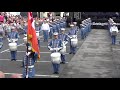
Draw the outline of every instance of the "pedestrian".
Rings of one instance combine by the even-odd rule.
[[[50,29],[49,25],[45,19],[44,22],[41,27],[41,29],[43,32],[44,38],[44,42],[48,42],[48,40]]]
[[[53,36],[54,34],[54,39],[52,39],[48,45],[48,49],[52,52],[51,53],[57,52],[61,52],[60,51],[63,47],[62,40],[58,39],[58,32],[54,32]],[[58,63],[56,63],[52,61],[53,69],[54,69],[54,73],[52,74],[59,74],[60,62]]]
[[[9,43],[10,43],[14,42],[18,44],[19,35],[18,32],[17,32],[15,27],[12,27],[11,30],[13,30],[9,33],[8,38]],[[16,61],[17,59],[16,58],[17,54],[17,50],[13,51],[12,50],[10,51],[11,55],[11,61]]]
[[[119,33],[118,29],[115,22],[114,24],[113,22],[112,28],[111,26],[110,30],[112,41],[112,45],[115,45],[116,43],[116,38],[118,31]]]
[[[10,78],[21,78],[23,77],[19,74],[12,74]]]
[[[5,74],[1,71],[0,72],[0,78],[5,78]]]
[[[77,26],[77,22],[73,22],[75,30],[78,32],[79,31],[79,27]]]
[[[68,39],[69,39],[67,34],[65,34],[65,28],[61,28],[61,33],[58,35],[58,39],[62,40],[63,45],[63,49],[65,45],[65,48],[67,43],[68,43]],[[65,56],[65,52],[61,53],[61,60],[62,62],[60,63],[65,64],[66,60]]]
[[[4,28],[2,22],[0,20],[0,50],[2,48],[3,44],[4,31]]]

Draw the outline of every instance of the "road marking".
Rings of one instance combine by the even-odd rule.
[[[41,77],[39,76],[44,77],[56,77],[56,78],[60,76],[56,75],[45,75],[35,74],[36,77]],[[5,73],[3,74],[8,75],[17,74],[22,75],[24,74],[14,73]]]
[[[0,53],[2,53],[10,50],[8,49],[1,51]],[[20,44],[18,46],[24,45],[24,43]]]
[[[0,59],[0,61],[12,61],[9,59]],[[36,62],[42,62],[43,63],[47,62],[50,63],[52,61],[40,61],[42,60]],[[17,60],[15,61],[21,62],[24,60]],[[67,61],[66,63],[68,63]]]
[[[50,52],[39,52],[43,54],[50,53],[52,52]],[[27,52],[25,51],[16,51],[19,52]],[[11,51],[7,51],[5,52],[9,52]],[[66,53],[64,54],[68,54],[70,53]]]

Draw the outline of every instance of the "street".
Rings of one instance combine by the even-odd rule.
[[[22,74],[23,70],[22,66],[21,68],[22,62],[22,60],[25,54],[26,49],[23,39],[24,35],[20,35],[20,38],[18,42],[17,57],[17,61],[11,61],[10,58],[10,53],[8,45],[8,42],[6,38],[3,43],[4,43],[4,44],[1,50],[0,51],[0,68],[2,72],[3,70],[4,74],[5,72],[6,78],[10,78],[10,75],[14,73]],[[39,60],[36,64],[35,62],[35,67],[36,73],[35,78],[57,78],[59,77],[59,73],[58,75],[54,75],[53,73],[53,69],[50,58],[50,52],[47,47],[48,43],[47,42],[43,42],[43,38],[41,38],[40,53],[41,56],[40,61]],[[73,55],[71,54],[69,54],[69,43],[67,46],[66,58],[66,62],[67,60],[66,64],[61,64],[60,69],[60,74],[68,62],[72,59]],[[84,41],[80,39],[80,33],[78,33],[78,40],[79,38],[78,48],[80,47],[83,42]],[[66,33],[68,30],[67,28]],[[42,37],[42,32],[41,35]],[[50,42],[50,39],[49,40]]]

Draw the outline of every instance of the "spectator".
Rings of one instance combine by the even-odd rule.
[[[21,78],[23,77],[19,74],[12,74],[10,78]]]
[[[5,78],[5,76],[3,72],[1,70],[0,72],[0,78]]]

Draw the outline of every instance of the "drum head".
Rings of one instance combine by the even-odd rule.
[[[60,53],[56,52],[54,53],[53,54],[52,52],[51,57],[60,57],[62,55]]]

